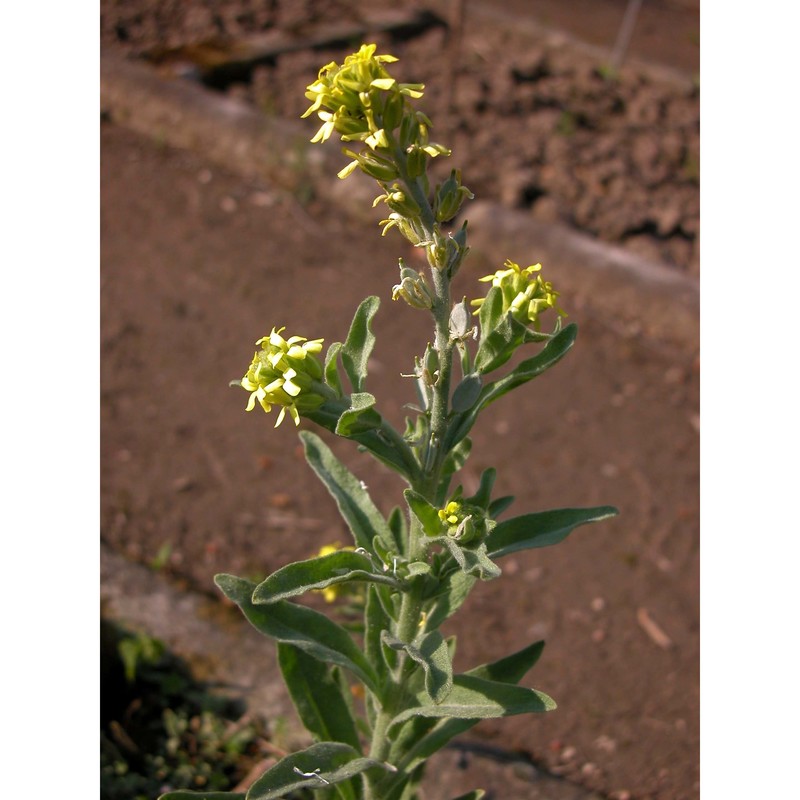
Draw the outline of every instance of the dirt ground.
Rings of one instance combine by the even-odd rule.
[[[212,575],[221,571],[257,578],[326,544],[347,539],[332,500],[302,460],[294,428],[287,424],[276,430],[262,413],[244,414],[246,394],[227,385],[248,367],[255,341],[274,325],[328,341],[343,340],[355,306],[368,293],[382,297],[369,387],[390,419],[399,425],[412,391],[403,374],[428,340],[412,310],[389,300],[398,256],[413,258],[401,240],[269,184],[228,172],[193,153],[171,149],[107,121],[102,128],[102,428],[102,540],[132,559],[147,563],[168,551],[168,571],[194,588],[213,592]],[[459,636],[457,666],[465,667],[545,637],[548,646],[530,681],[560,703],[553,715],[485,723],[474,734],[487,744],[525,751],[553,771],[613,798],[680,800],[699,796],[699,491],[699,362],[696,347],[665,347],[606,318],[601,297],[577,310],[565,291],[561,303],[581,329],[576,347],[562,363],[525,389],[499,402],[474,431],[474,449],[463,478],[468,490],[486,466],[498,467],[498,494],[516,494],[516,513],[566,506],[614,504],[622,511],[618,519],[578,531],[559,547],[517,555],[502,564],[508,577],[478,587],[452,631]],[[387,510],[398,501],[399,483],[368,459],[332,441],[339,455],[367,482],[379,506]],[[468,261],[458,279],[465,293],[506,257],[530,264],[537,254],[499,252],[497,264]],[[463,161],[464,181],[474,189],[472,162]],[[685,264],[672,265],[692,274],[693,241]],[[688,13],[683,5],[662,4],[662,10]],[[618,14],[622,4],[597,4]]]

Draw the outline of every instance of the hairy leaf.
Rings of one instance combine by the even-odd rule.
[[[285,796],[291,792],[306,788],[319,789],[345,781],[367,770],[391,771],[391,766],[375,760],[362,757],[358,750],[346,744],[335,742],[321,742],[283,758],[253,783],[247,793],[247,800],[276,800]]]
[[[352,581],[363,581],[381,583],[399,587],[398,582],[388,575],[374,572],[369,557],[352,551],[341,550],[336,552],[303,561],[290,563],[274,573],[256,587],[252,599],[255,604],[268,604],[300,595],[311,590],[318,590],[337,584]]]
[[[424,636],[418,646],[410,643],[404,643],[386,631],[382,634],[382,640],[391,648],[395,650],[405,650],[411,659],[420,665],[423,669],[425,690],[431,702],[438,704],[443,702],[452,690],[453,680],[452,665],[447,643],[436,629]]]
[[[220,574],[215,577],[215,582],[225,596],[240,607],[248,621],[260,632],[278,641],[296,646],[320,661],[337,664],[349,670],[372,690],[377,691],[377,683],[374,671],[361,650],[343,628],[324,615],[311,609],[286,601],[281,601],[268,605],[255,605],[252,600],[255,583],[230,575]]]
[[[357,546],[369,551],[374,535],[379,535],[385,547],[391,548],[395,539],[385,519],[375,506],[363,484],[341,463],[323,441],[316,435],[308,431],[301,431],[299,435],[304,445],[306,458],[309,464],[325,485],[335,500],[342,516],[350,528]]]
[[[370,328],[371,322],[381,302],[377,296],[366,297],[359,306],[355,314],[346,340],[341,350],[342,363],[355,392],[362,392],[367,374],[367,368],[368,360],[375,343],[375,337]]]
[[[309,655],[299,648],[285,643],[278,643],[278,660],[286,684],[297,712],[306,729],[319,741],[339,741],[358,749],[360,745],[358,734],[347,699],[343,696],[339,680],[331,673],[331,668]]]
[[[498,523],[488,536],[486,542],[488,553],[491,558],[497,558],[520,550],[547,546],[559,543],[566,538],[573,529],[584,524],[601,521],[617,515],[618,510],[610,506],[601,506],[581,509],[561,509],[527,514]]]

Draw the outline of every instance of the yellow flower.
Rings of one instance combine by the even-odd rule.
[[[302,116],[306,117],[316,112],[323,124],[311,141],[324,143],[336,130],[345,141],[362,140],[373,150],[389,147],[389,142],[384,126],[391,130],[399,124],[402,118],[403,96],[418,98],[423,96],[423,85],[398,83],[382,65],[397,61],[396,57],[387,54],[375,55],[376,44],[363,44],[357,52],[346,57],[342,65],[331,62],[320,69],[317,81],[308,86],[305,95],[313,103]]]
[[[280,334],[285,328],[273,329],[270,334],[258,340],[256,344],[262,347],[261,351],[256,351],[248,371],[241,381],[234,381],[231,385],[238,385],[251,393],[246,410],[253,410],[257,400],[267,414],[275,404],[281,407],[275,426],[281,425],[287,411],[297,426],[301,412],[314,410],[324,402],[324,397],[312,390],[322,377],[322,366],[316,355],[321,351],[323,339],[310,340],[296,335],[286,339]]]
[[[525,324],[532,324],[537,331],[540,327],[539,315],[549,308],[553,308],[560,317],[567,314],[557,306],[558,292],[554,291],[552,283],[546,281],[538,274],[542,268],[540,262],[523,269],[516,263],[506,259],[503,269],[479,279],[483,282],[491,282],[492,287],[499,287],[502,293],[503,305],[503,313],[510,312],[514,318]],[[486,298],[471,300],[471,306],[479,310]]]

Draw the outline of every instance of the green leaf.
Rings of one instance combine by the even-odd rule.
[[[280,642],[294,645],[320,661],[337,664],[349,670],[374,692],[378,689],[374,671],[361,650],[343,628],[324,615],[311,609],[286,601],[281,601],[268,605],[256,605],[251,601],[255,583],[231,575],[222,574],[215,576],[215,582],[225,596],[240,607],[248,621],[260,632]]]
[[[428,502],[422,495],[411,489],[405,489],[404,496],[410,509],[422,525],[424,532],[429,536],[436,536],[441,534],[442,530],[442,522],[438,514],[438,509]]]
[[[362,757],[358,750],[346,744],[335,742],[321,742],[283,758],[253,783],[247,793],[247,800],[276,800],[284,797],[291,792],[306,788],[319,789],[345,781],[368,770],[392,771],[392,767],[376,760]]]
[[[425,679],[425,691],[430,701],[436,704],[442,703],[449,695],[453,685],[452,665],[447,643],[436,629],[423,636],[418,647],[410,643],[404,643],[385,630],[382,635],[382,641],[394,650],[405,650],[411,659],[417,663],[423,668]]]
[[[408,529],[405,515],[400,507],[396,506],[392,510],[388,518],[388,524],[394,538],[395,549],[397,553],[404,554],[406,550],[408,537]]]
[[[467,411],[452,416],[443,443],[444,449],[452,449],[468,435],[481,410],[513,389],[533,379],[557,363],[569,350],[573,345],[577,334],[577,325],[571,324],[554,336],[537,355],[522,362],[506,376],[483,387],[475,405]]]
[[[475,494],[470,497],[464,498],[467,503],[486,509],[490,506],[491,493],[496,477],[496,468],[490,467],[483,471],[480,480],[479,487]]]
[[[252,599],[255,604],[269,604],[303,594],[308,591],[322,589],[337,584],[355,580],[387,584],[399,589],[399,583],[390,576],[374,572],[370,558],[363,554],[345,550],[341,550],[336,552],[299,562],[290,563],[274,573],[256,587]]]
[[[487,793],[481,789],[477,789],[472,791],[454,798],[454,800],[481,800]]]
[[[338,370],[337,358],[341,350],[342,346],[342,342],[333,342],[328,348],[326,355],[324,369],[324,375],[325,383],[331,388],[340,396],[344,394]]]
[[[476,374],[469,374],[458,385],[453,393],[451,406],[454,412],[464,412],[470,409],[474,405],[478,398],[482,387],[482,381],[480,375]]]
[[[371,321],[378,309],[381,300],[376,296],[371,296],[363,300],[355,314],[346,340],[341,350],[342,363],[355,392],[362,392],[367,374],[367,368],[368,360],[375,343],[375,337],[370,328]]]
[[[376,400],[372,393],[360,392],[350,395],[350,407],[342,413],[336,425],[335,432],[338,436],[351,437],[356,434],[368,432],[380,427],[383,421],[381,415],[374,408]]]
[[[463,572],[483,580],[491,580],[500,576],[501,570],[489,557],[486,544],[482,542],[475,547],[463,547],[450,536],[439,537],[436,541],[443,543],[449,550]]]
[[[552,698],[541,692],[523,687],[464,674],[454,676],[452,689],[445,702],[438,704],[430,703],[426,692],[417,693],[418,706],[403,710],[390,723],[389,730],[416,716],[435,718],[476,719],[496,718],[529,713],[539,713],[555,709],[556,705]]]
[[[471,676],[506,683],[517,684],[540,658],[544,648],[544,641],[538,641],[510,655],[493,662],[473,668],[466,673]]]
[[[490,503],[488,509],[488,516],[492,519],[496,519],[508,508],[513,504],[516,497],[509,495],[497,498]]]
[[[436,591],[429,599],[433,601],[428,612],[427,627],[432,630],[437,628],[448,618],[454,614],[467,598],[477,579],[473,576],[459,570],[451,573],[437,584]]]
[[[411,769],[418,764],[423,763],[435,753],[442,749],[449,741],[473,727],[479,721],[475,719],[444,719],[436,721],[433,726],[429,725],[430,720],[417,717],[406,723],[406,727],[413,726],[413,734],[410,730],[409,740],[414,742],[412,746],[406,747],[399,766],[404,771]],[[495,662],[479,666],[465,673],[469,676],[510,684],[517,684],[538,660],[544,648],[544,641],[539,641]]]
[[[357,409],[353,409],[350,403],[351,398],[347,397],[343,399],[327,400],[318,408],[304,412],[305,417],[332,433],[337,433],[342,416],[356,411],[356,424],[352,424],[352,420],[345,420],[344,428],[350,431],[345,437],[357,442],[374,457],[411,482],[419,475],[419,468],[409,447],[394,437],[388,435],[384,429],[387,425],[377,411],[365,413],[361,419]],[[376,416],[380,420],[379,427],[373,425]],[[370,418],[369,413],[374,413],[375,417]]]
[[[319,741],[336,741],[351,745],[355,750],[361,746],[348,701],[342,694],[340,683],[333,675],[329,667],[296,647],[285,643],[278,643],[278,660],[284,679],[297,712],[306,729]]]
[[[517,348],[526,341],[527,328],[524,324],[515,319],[509,311],[504,317],[486,337],[481,336],[481,341],[475,358],[474,369],[481,374],[488,374],[506,363],[514,354]]]
[[[464,437],[453,447],[449,451],[444,461],[441,474],[440,484],[436,499],[439,504],[443,506],[447,497],[447,492],[450,480],[454,474],[462,468],[466,462],[470,454],[472,446],[472,441],[468,438]]]
[[[549,546],[561,542],[578,526],[608,519],[618,514],[617,508],[609,506],[578,509],[563,509],[532,513],[501,522],[489,533],[485,543],[490,557],[497,558],[521,550]]]
[[[158,800],[245,800],[247,794],[236,792],[216,792],[184,790],[176,790],[160,795]]]
[[[336,457],[320,438],[309,431],[301,431],[299,435],[304,445],[306,459],[335,500],[342,516],[352,532],[356,546],[369,551],[374,535],[379,535],[385,546],[390,549],[393,545],[394,538],[388,524],[374,504],[363,485]]]
[[[537,355],[522,362],[505,377],[487,386],[484,390],[478,404],[479,409],[485,408],[489,404],[510,391],[538,376],[561,360],[573,345],[577,336],[577,327],[574,323],[569,325],[553,337]]]
[[[369,661],[377,671],[381,680],[388,679],[388,670],[396,668],[397,660],[396,653],[389,648],[384,647],[381,636],[382,632],[391,630],[391,621],[382,604],[379,597],[377,587],[369,586],[367,594],[365,617],[365,625],[364,644],[367,657]]]

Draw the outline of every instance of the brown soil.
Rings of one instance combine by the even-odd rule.
[[[216,571],[259,577],[346,535],[332,501],[304,463],[292,425],[273,430],[262,413],[243,414],[245,394],[226,385],[246,370],[256,340],[274,325],[329,341],[344,338],[353,310],[366,293],[383,298],[369,385],[387,416],[399,425],[412,388],[403,377],[428,339],[412,310],[389,301],[398,255],[411,258],[402,241],[336,212],[213,166],[198,156],[138,137],[111,123],[102,128],[102,537],[133,559],[149,562],[168,544],[170,571],[193,586],[210,591]],[[610,503],[621,508],[619,519],[577,532],[561,546],[505,559],[503,579],[478,587],[453,631],[459,634],[458,666],[467,666],[544,637],[549,644],[531,682],[557,699],[560,709],[544,718],[521,718],[481,725],[475,734],[487,743],[526,751],[553,770],[613,797],[676,799],[698,797],[698,511],[698,363],[695,348],[662,348],[605,317],[601,298],[577,310],[566,291],[561,300],[581,329],[576,348],[560,366],[497,406],[475,430],[473,455],[463,475],[468,490],[485,466],[498,466],[498,492],[517,495],[516,511]],[[507,141],[470,150],[465,144],[502,125],[512,96],[493,83],[484,92],[486,116],[475,122],[474,106],[460,106],[451,130],[464,145],[451,160],[480,197],[500,197],[531,154]],[[633,153],[609,116],[607,88],[597,83],[597,114],[606,122],[558,139],[549,134],[529,179],[538,182],[559,151]],[[337,441],[331,445],[368,485],[384,510],[397,503],[400,486],[394,476]],[[685,177],[675,161],[661,163],[660,149],[649,163],[664,179],[641,190],[649,204],[663,184],[667,207],[685,207]],[[318,53],[298,55],[279,65],[282,83],[303,87],[323,60]],[[662,118],[642,109],[640,136],[661,146],[669,134]],[[411,40],[400,64],[416,64],[435,98],[435,64],[414,59]],[[682,216],[674,226],[691,251],[678,267],[697,270],[691,226]],[[459,279],[465,293],[473,292],[473,280],[497,265],[468,262]],[[581,51],[564,48],[557,61],[574,59],[577,83],[596,80],[584,70]],[[119,29],[110,17],[124,6],[102,3],[106,41]],[[515,62],[519,70],[536,58],[556,59],[538,51]],[[192,5],[199,20],[215,5]],[[474,104],[466,77],[462,103]],[[527,87],[530,103],[545,83]],[[655,235],[656,251],[671,237]],[[631,217],[630,230],[649,225]],[[143,44],[132,33],[126,47]],[[536,115],[518,112],[527,125]],[[545,194],[559,204],[555,188]]]

